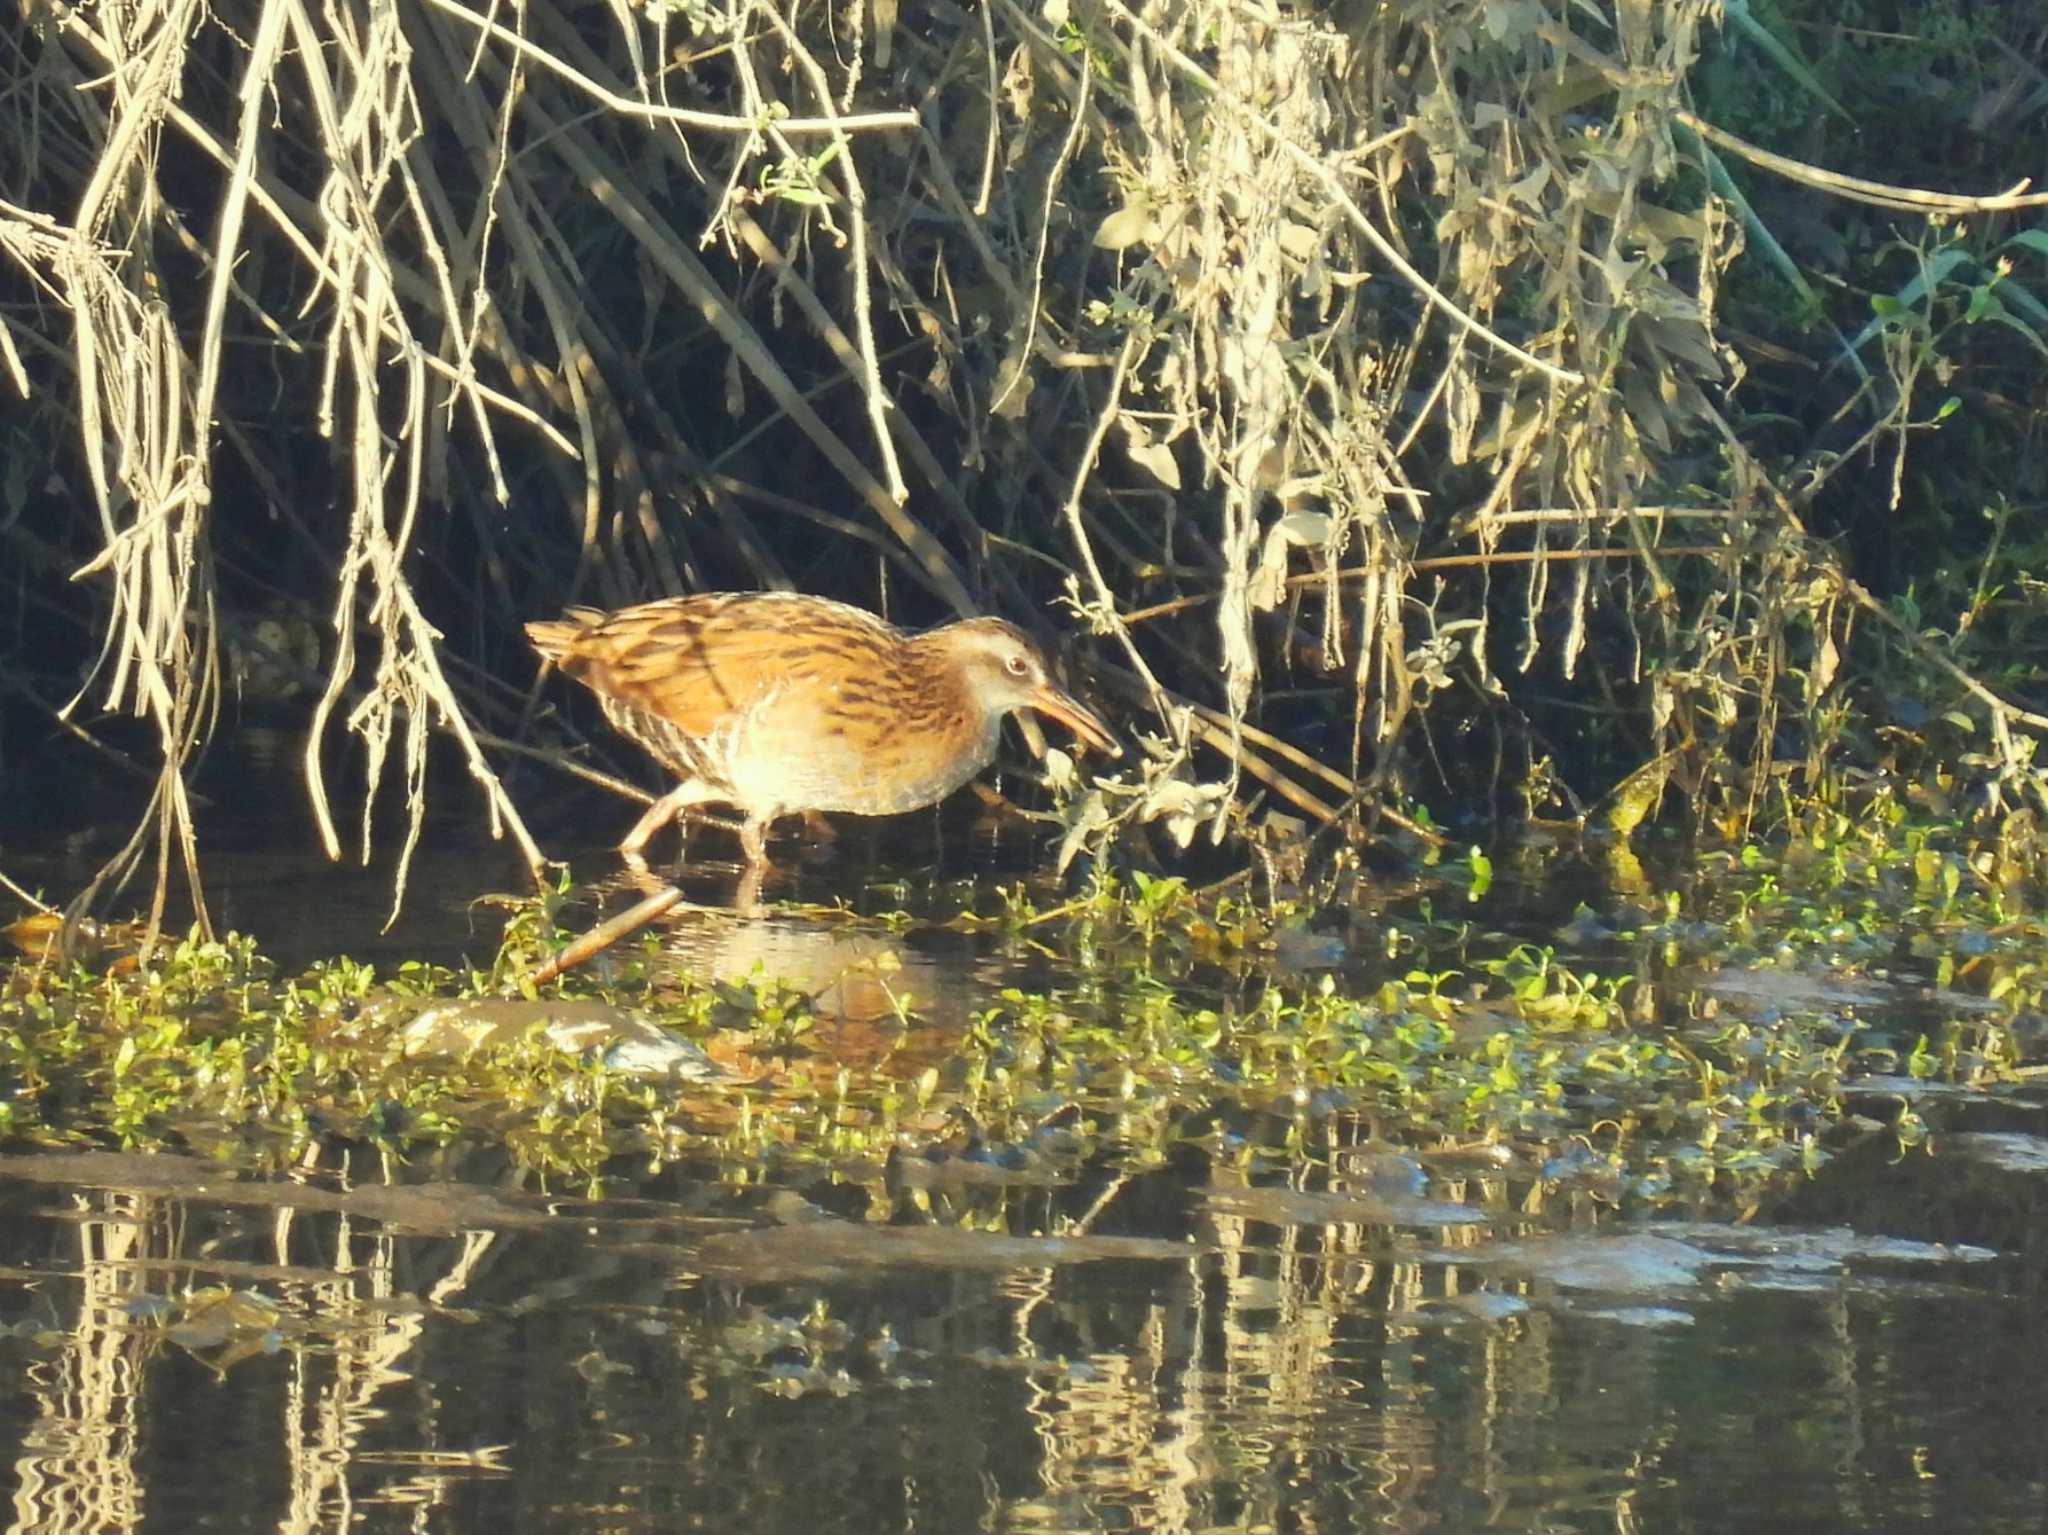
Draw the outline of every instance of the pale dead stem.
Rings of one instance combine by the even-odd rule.
[[[428,429],[425,347],[413,342],[376,229],[378,198],[392,179],[409,185],[404,154],[420,120],[394,12],[377,12],[368,37],[353,37],[340,17],[324,37],[298,0],[272,0],[283,7],[331,173],[322,201],[326,250],[337,274],[337,292],[361,300],[338,304],[328,352],[322,420],[332,430],[341,379],[348,379],[355,405],[350,441],[355,500],[334,616],[337,660],[315,711],[303,766],[320,833],[330,858],[341,855],[325,784],[322,752],[327,724],[354,674],[357,626],[367,621],[381,639],[371,690],[350,710],[346,725],[364,744],[368,781],[362,809],[361,857],[370,858],[375,798],[400,720],[404,725],[407,825],[394,882],[394,919],[425,819],[427,754],[431,726],[437,721],[455,740],[486,798],[493,837],[509,832],[536,873],[543,857],[482,750],[440,663],[437,631],[421,611],[404,569],[420,504]],[[399,359],[401,423],[388,444],[379,409],[388,397],[378,345],[387,326],[408,339]],[[328,40],[349,68],[353,95],[344,99],[326,68]],[[433,224],[423,219],[416,229],[445,283],[446,263]],[[267,90],[269,82],[245,77],[245,90]],[[233,251],[222,248],[215,261],[230,265]]]
[[[876,515],[916,555],[923,580],[958,611],[972,611],[974,604],[948,552],[920,523],[910,517],[849,446],[824,422],[763,340],[674,231],[633,188],[630,181],[580,139],[563,134],[554,141],[555,151],[585,179],[591,194],[643,248],[652,262],[688,297],[702,319],[719,335],[790,419],[821,451]],[[555,126],[551,116],[535,103],[524,108],[544,127]]]
[[[997,116],[992,106],[998,98],[998,75],[997,52],[991,3],[978,6],[986,65],[986,98],[991,105],[984,140],[980,186],[972,210],[973,220],[985,217],[989,211],[997,154]]]
[[[1416,573],[1495,566],[1530,565],[1540,563],[1566,564],[1581,561],[1640,560],[1640,551],[1634,547],[1592,547],[1567,549],[1501,550],[1461,555],[1420,558],[1409,561],[1404,568]],[[1125,625],[1151,622],[1218,600],[1215,593],[1194,593],[1120,614]],[[1284,583],[1292,590],[1331,582],[1368,582],[1385,573],[1374,563],[1290,576]],[[1722,559],[1734,552],[1731,545],[1659,545],[1658,554],[1668,558]],[[1579,519],[1575,512],[1564,518],[1575,524]],[[1725,517],[1734,514],[1716,511],[1706,515]]]
[[[1031,284],[1029,294],[1017,296],[1024,329],[1022,338],[1008,356],[1006,371],[998,376],[987,410],[992,415],[999,415],[1028,376],[1026,363],[1038,342],[1044,278],[1044,263],[1054,207],[1089,123],[1092,71],[1084,68],[1077,72],[1078,84],[1068,129],[1043,189],[1030,268]],[[1127,344],[1118,354],[1117,379],[1108,393],[1113,404],[1119,400],[1122,379],[1128,368],[1132,352]],[[1102,437],[1099,432],[1082,462],[1084,474],[1092,463]],[[991,110],[990,144],[993,149],[996,114]],[[986,204],[986,188],[979,201]],[[967,222],[978,222],[979,212]]]
[[[862,356],[815,289],[745,208],[729,207],[724,219],[741,243],[781,285],[841,367],[844,379],[858,386],[871,376]],[[741,450],[747,442],[781,423],[785,414],[778,410],[738,437],[706,466],[706,483],[739,498],[775,506],[878,548],[883,558],[906,570],[915,581],[925,579],[900,542],[886,541],[872,529],[716,473],[721,461]],[[891,408],[886,419],[892,435],[918,468],[925,492],[939,499],[971,544],[985,536],[957,484],[914,421],[904,412]],[[1006,566],[997,565],[995,574],[1018,611],[1023,611],[1024,593]],[[805,392],[807,402],[824,389],[823,385]],[[973,609],[958,609],[966,617]]]
[[[113,37],[105,141],[60,253],[54,251],[56,276],[75,323],[81,439],[105,547],[75,578],[105,572],[110,578],[111,613],[95,672],[64,712],[68,716],[107,668],[106,704],[149,719],[157,734],[162,763],[148,814],[72,905],[70,917],[81,917],[103,890],[124,884],[152,839],[157,855],[149,925],[152,936],[162,921],[174,854],[182,866],[199,929],[210,934],[184,770],[211,728],[220,695],[215,618],[202,548],[209,498],[206,455],[196,447],[189,370],[147,260],[147,230],[153,218],[156,131],[182,83],[185,42],[204,14],[196,0],[130,18],[131,29]]]
[[[859,380],[883,466],[890,498],[900,507],[909,497],[894,449],[888,418],[893,408],[882,383],[872,328],[871,268],[866,192],[858,172],[847,129],[839,124],[826,74],[793,30],[772,5],[750,6],[750,13],[764,16],[783,40],[834,125],[832,141],[838,152],[832,159],[832,167],[845,185],[848,198],[851,250],[849,262],[854,287],[852,308],[861,366]],[[771,124],[770,132],[787,147],[779,125]],[[751,71],[743,71],[743,77],[752,89]]]
[[[1123,822],[1164,820],[1182,843],[1204,822],[1218,836],[1236,799],[1240,772],[1262,783],[1296,809],[1327,823],[1345,808],[1320,799],[1267,756],[1334,783],[1348,805],[1358,797],[1355,782],[1244,720],[1259,668],[1251,634],[1252,609],[1273,604],[1253,591],[1253,568],[1274,532],[1261,527],[1258,506],[1272,483],[1268,461],[1289,426],[1301,430],[1306,413],[1288,374],[1282,290],[1292,279],[1276,239],[1298,179],[1292,164],[1272,151],[1272,139],[1315,132],[1319,62],[1297,36],[1213,7],[1183,16],[1182,23],[1205,31],[1224,60],[1225,90],[1278,102],[1287,126],[1262,136],[1212,116],[1198,130],[1183,112],[1183,95],[1157,61],[1173,47],[1148,27],[1125,46],[1132,143],[1105,126],[1103,149],[1133,210],[1156,209],[1152,245],[1156,263],[1133,281],[1173,317],[1129,325],[1086,440],[1074,463],[1063,512],[1087,588],[1070,580],[1069,599],[1097,630],[1115,637],[1131,669],[1105,669],[1104,679],[1147,702],[1168,730],[1167,739],[1149,741],[1139,786],[1099,782],[1074,809],[1062,861],[1086,842],[1108,839]],[[1227,710],[1211,710],[1166,690],[1132,639],[1083,514],[1084,493],[1110,430],[1121,423],[1162,478],[1177,473],[1131,407],[1133,375],[1162,342],[1169,361],[1147,381],[1165,404],[1166,442],[1192,427],[1220,484],[1225,526],[1219,565],[1218,619]],[[1090,117],[1094,73],[1083,58],[1067,88],[1072,118],[1047,185],[1047,209]],[[1191,748],[1198,741],[1217,750],[1231,767],[1222,783],[1191,781]],[[1039,298],[1035,279],[1026,324],[1034,324]],[[1011,354],[1019,367],[1032,348],[1028,342]],[[1377,504],[1370,487],[1360,504]]]
[[[31,281],[49,287],[43,273],[55,270],[66,241],[61,226],[44,214],[18,207],[0,197],[0,249],[11,253],[18,269],[30,275]],[[13,338],[10,317],[0,313],[0,357],[18,397],[25,401],[30,397],[30,378]],[[54,297],[62,296],[51,290]]]
[[[1074,605],[1098,630],[1114,637],[1126,654],[1133,672],[1142,680],[1148,699],[1160,719],[1172,727],[1176,714],[1163,687],[1137,647],[1098,560],[1082,516],[1082,497],[1108,432],[1123,408],[1123,392],[1129,370],[1141,347],[1136,333],[1126,338],[1107,386],[1104,403],[1076,463],[1072,484],[1064,505],[1064,518],[1092,590],[1092,600]],[[1185,725],[1175,730],[1177,746],[1186,747]]]
[[[856,453],[833,432],[809,405],[812,392],[800,388],[675,232],[632,192],[633,177],[609,162],[589,139],[565,135],[542,108],[528,100],[522,108],[538,120],[552,143],[661,268],[733,347],[734,356],[765,387],[777,407],[771,419],[789,418],[838,466],[914,560],[909,572],[962,612],[973,610],[971,601],[943,549],[899,506],[901,475],[889,470],[899,489],[884,489],[867,476]],[[707,236],[722,226],[735,232],[793,298],[868,402],[870,417],[886,450],[884,430],[905,443],[933,488],[964,523],[973,522],[951,479],[909,420],[889,407],[883,392],[868,313],[866,273],[870,259],[865,198],[854,173],[849,143],[842,135],[831,163],[849,184],[858,340],[849,340],[809,284],[733,195],[747,156],[741,155],[707,228]],[[572,35],[563,39],[581,63],[570,66],[581,79],[597,82],[603,65]],[[769,136],[783,119],[759,98],[750,60],[738,61]],[[658,150],[693,174],[684,140],[679,137],[655,140]],[[822,70],[807,66],[803,74],[820,100],[831,105]],[[536,251],[523,247],[521,259],[552,287]],[[868,117],[857,121],[870,126],[895,126],[897,119]],[[768,576],[773,562],[760,550],[757,565]],[[794,47],[786,25],[770,28]],[[826,521],[828,514],[806,508],[802,514]],[[780,146],[788,164],[795,151],[784,141]],[[706,466],[704,484],[722,483]]]
[[[119,707],[133,679],[135,704],[157,718],[165,763],[152,827],[161,850],[181,846],[202,929],[206,922],[183,774],[192,750],[210,728],[218,692],[210,601],[198,595],[215,396],[225,343],[224,316],[249,204],[254,200],[289,236],[339,303],[327,358],[325,422],[333,427],[335,392],[346,377],[357,399],[353,453],[356,500],[336,613],[337,659],[317,711],[305,767],[320,832],[331,857],[339,854],[319,758],[325,725],[354,673],[359,579],[370,575],[369,617],[384,641],[373,691],[351,713],[348,724],[365,741],[373,794],[400,714],[406,717],[409,825],[395,886],[398,899],[423,820],[427,727],[436,717],[460,744],[492,807],[494,830],[508,824],[533,866],[541,856],[484,758],[440,666],[434,633],[409,590],[402,563],[420,493],[427,359],[393,300],[394,278],[369,230],[375,193],[404,151],[407,107],[392,16],[366,41],[337,37],[363,88],[344,112],[322,67],[326,43],[301,4],[279,0],[261,11],[242,84],[243,113],[233,155],[170,103],[181,80],[182,42],[203,14],[195,4],[164,16],[149,58],[127,55],[128,37],[95,31],[76,11],[63,15],[64,29],[107,62],[120,109],[76,225],[81,234],[101,225],[109,187],[153,170],[155,149],[146,127],[168,117],[230,171],[210,261],[211,281],[189,404],[184,398],[187,364],[174,336],[125,329],[109,261],[75,247],[67,268],[78,332],[83,434],[108,546],[80,575],[111,569],[116,619],[109,627],[109,704]],[[318,213],[323,236],[317,249],[259,182],[254,169],[286,34],[292,37],[335,175]],[[399,342],[406,408],[403,464],[384,448],[377,412],[380,341]],[[487,403],[542,424],[525,407],[477,387],[469,347],[449,373],[484,423]],[[101,443],[116,446],[123,489],[138,508],[128,527],[118,527]],[[148,822],[80,898],[80,911],[136,856]],[[394,478],[401,484],[396,532],[385,522],[384,497]],[[187,617],[195,617],[203,664],[192,665]],[[164,861],[161,853],[152,927],[162,914]],[[392,90],[385,102],[372,94],[380,82]]]
[[[1930,637],[1906,621],[1848,574],[1835,550],[1807,535],[1792,498],[1783,493],[1751,458],[1728,423],[1717,412],[1711,417],[1727,449],[1745,469],[1752,484],[1772,502],[1794,539],[1795,559],[1818,572],[1856,610],[1873,616],[1916,659],[1945,676],[1988,711],[2000,787],[2014,786],[2048,812],[2048,766],[2038,759],[2043,738],[2048,738],[2048,716],[2015,703],[1961,664]],[[1845,199],[1928,217],[1962,218],[1986,213],[2048,206],[2048,193],[2027,193],[2031,178],[2021,178],[2006,192],[1982,197],[1943,193],[1850,177],[1761,149],[1681,108],[1673,117],[1707,141],[1787,179]],[[1894,462],[1893,505],[1898,505],[1905,458],[1906,404],[1922,360],[1903,346],[1887,357],[1899,387],[1900,403],[1891,412],[1880,413],[1860,439],[1837,457],[1836,464],[1845,463],[1887,430],[1896,430],[1901,442]],[[1832,643],[1832,618],[1819,618],[1814,627]],[[1803,488],[1810,501],[1831,468]],[[1773,672],[1766,672],[1759,689],[1768,696]],[[1809,682],[1810,695],[1823,690]],[[2032,732],[2023,742],[2015,732]]]
[[[1114,635],[1135,667],[1127,680],[1166,725],[1169,739],[1150,743],[1143,788],[1113,789],[1125,802],[1113,815],[1096,793],[1077,812],[1106,838],[1120,821],[1172,815],[1184,836],[1191,806],[1206,805],[1221,819],[1235,785],[1186,782],[1190,741],[1200,740],[1303,811],[1325,819],[1337,812],[1257,755],[1292,751],[1242,722],[1258,664],[1248,634],[1252,556],[1272,537],[1255,516],[1272,444],[1285,422],[1328,454],[1330,481],[1343,481],[1354,507],[1376,506],[1397,469],[1379,446],[1354,456],[1374,467],[1361,483],[1351,471],[1353,429],[1325,433],[1283,381],[1279,288],[1285,266],[1271,236],[1295,181],[1294,170],[1260,141],[1228,142],[1211,119],[1196,133],[1183,121],[1168,69],[1154,85],[1154,61],[1140,40],[1129,45],[1118,121],[1106,121],[1091,107],[1097,72],[1069,60],[1022,7],[1000,0],[1005,14],[1069,102],[1070,120],[1043,191],[1042,209],[1049,212],[1086,129],[1097,135],[1128,196],[1176,201],[1161,217],[1171,247],[1156,254],[1166,269],[1180,262],[1209,275],[1170,296],[1171,323],[1132,325],[1111,364],[1112,379],[1068,479],[1065,514],[1088,594],[1070,581],[1069,598],[1099,631]],[[1107,431],[1142,419],[1129,403],[1129,381],[1148,352],[1163,343],[1175,357],[1147,392],[1168,397],[1168,440],[1192,424],[1205,445],[1204,460],[1221,479],[1229,532],[1214,574],[1230,590],[1221,610],[1231,710],[1204,715],[1162,686],[1125,628],[1082,507]],[[1281,133],[1314,132],[1301,107],[1322,81],[1307,57],[1276,66],[1264,57],[1273,34],[1212,6],[1181,22],[1215,40],[1237,70],[1224,88],[1284,101],[1294,118]],[[1070,358],[1037,333],[1047,220],[1041,212],[1028,295],[991,259],[989,266],[1024,319],[998,370],[997,403],[1028,378],[1024,365],[1034,354],[1059,366],[1102,365],[1097,358]],[[1395,581],[1368,592],[1365,631],[1377,635],[1399,620]],[[972,241],[977,229],[936,152],[929,157],[935,183]],[[1400,658],[1396,642],[1361,647],[1361,678]],[[1340,420],[1356,413],[1327,371],[1316,376]],[[1368,516],[1340,518],[1335,545],[1357,518],[1374,549],[1390,549]],[[1326,645],[1338,652],[1342,633],[1334,606],[1325,615]],[[1201,188],[1199,208],[1180,212],[1181,187]],[[1189,652],[1184,657],[1199,673],[1205,665]],[[1336,774],[1349,799],[1354,781]],[[1237,286],[1226,292],[1225,265]]]
[[[748,152],[735,156],[735,167],[703,234],[708,240],[729,223],[760,253],[744,209],[735,203],[736,188],[757,137],[777,143],[787,166],[805,161],[783,136],[793,121],[814,132],[840,128],[829,167],[842,177],[853,207],[850,273],[856,292],[854,341],[852,347],[805,285],[791,287],[818,330],[863,393],[889,483],[877,482],[856,451],[829,427],[762,338],[674,229],[637,192],[632,174],[610,161],[589,136],[570,134],[547,109],[528,96],[520,108],[540,126],[550,145],[728,345],[741,366],[761,384],[780,411],[813,442],[914,559],[913,574],[958,612],[973,612],[975,605],[951,557],[925,527],[903,509],[904,489],[891,438],[907,434],[907,424],[885,397],[874,348],[868,291],[870,256],[865,194],[855,173],[848,132],[916,126],[915,114],[885,113],[793,120],[766,99],[746,48],[731,50],[748,99],[759,108],[753,118],[717,118],[719,127],[749,129]],[[546,58],[604,99],[619,95],[597,78],[600,62],[569,63],[527,38],[521,57]],[[833,106],[825,77],[813,60],[802,74],[829,112]],[[736,36],[749,16],[767,16],[765,6],[749,5],[733,14]],[[656,140],[663,153],[688,165],[680,139]],[[791,34],[778,16],[763,22],[789,45]],[[777,268],[785,281],[801,282],[786,262]],[[571,34],[562,44],[583,54],[581,42]]]
[[[1989,212],[2048,207],[2048,192],[2026,193],[2032,177],[2022,177],[2007,193],[1975,196],[1928,191],[1847,176],[1767,151],[1680,108],[1672,116],[1705,139],[1765,169],[1818,190],[1884,208],[1933,216],[1961,217]]]
[[[1996,748],[1999,787],[2015,787],[2048,814],[2048,764],[2040,760],[2042,743],[2048,742],[2048,715],[2013,701],[1965,667],[1932,638],[1908,622],[1848,573],[1834,547],[1809,535],[1792,500],[1773,485],[1738,440],[1733,428],[1720,420],[1724,442],[1748,472],[1751,482],[1770,498],[1794,539],[1789,555],[1801,565],[1790,580],[1817,573],[1856,609],[1876,619],[1915,658],[1942,674],[1985,708]],[[2031,733],[2023,740],[2015,736],[2016,728]],[[1816,621],[1816,632],[1827,633],[1825,625]]]
[[[1232,115],[1319,183],[1325,193],[1373,248],[1433,308],[1457,325],[1555,383],[1574,385],[1585,382],[1582,376],[1519,348],[1477,320],[1430,282],[1358,207],[1336,172],[1323,160],[1310,153],[1263,114],[1217,84],[1217,80],[1120,0],[1106,0],[1108,7],[1121,16],[1185,76],[1231,111]]]
[[[916,129],[919,125],[916,113],[908,111],[828,115],[820,117],[787,116],[770,109],[757,116],[736,116],[660,106],[615,92],[520,33],[451,0],[427,0],[431,4],[557,74],[618,115],[749,136],[765,132],[788,134],[822,134],[838,138],[847,133],[876,129]],[[740,16],[758,14],[780,21],[766,6],[748,2],[737,9]],[[744,62],[745,48],[734,48],[735,62]],[[821,99],[831,102],[829,91]]]
[[[36,895],[7,876],[4,871],[0,869],[0,889],[3,889],[28,908],[47,917],[59,915],[56,909]]]
[[[491,219],[471,255],[466,242],[456,248],[466,253],[463,287],[472,294],[472,329],[481,325],[490,301],[485,275],[489,228],[504,225],[517,263],[538,294],[558,358],[575,359],[580,354],[575,310],[527,210],[537,202],[507,145],[521,76],[515,65],[498,117],[497,132],[492,132],[475,93],[459,79],[439,29],[427,27],[428,44],[414,56],[437,99],[443,102],[458,136],[473,156],[490,167],[487,203]],[[571,455],[578,473],[582,505],[578,568],[569,584],[568,599],[577,600],[589,575],[602,524],[603,501],[602,458],[592,390],[584,368],[573,364],[560,370],[561,387],[577,427],[577,451]],[[459,226],[437,181],[434,185],[435,219],[451,232]],[[568,479],[567,466],[552,460],[549,467],[562,482]],[[451,295],[443,312],[451,317],[462,311]],[[469,343],[459,329],[455,333],[468,354]]]

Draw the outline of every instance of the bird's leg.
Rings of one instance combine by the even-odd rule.
[[[620,852],[630,858],[638,858],[647,841],[668,822],[678,818],[686,808],[720,798],[717,791],[699,779],[687,780],[653,803],[629,832],[619,846]]]
[[[769,815],[753,814],[746,817],[740,829],[740,841],[744,857],[749,867],[758,867],[766,864],[765,835],[770,819]]]

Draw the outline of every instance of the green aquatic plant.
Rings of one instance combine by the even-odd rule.
[[[1973,1085],[2031,1071],[2018,1024],[2046,995],[2032,845],[2010,832],[1920,814],[1884,789],[1784,818],[1774,854],[1756,841],[1668,862],[1639,893],[1586,903],[1552,935],[1499,929],[1470,858],[1388,895],[1356,871],[1274,904],[1254,900],[1243,880],[1200,889],[1183,878],[1101,871],[1079,894],[1048,903],[1025,884],[974,892],[966,910],[874,919],[838,907],[808,914],[823,926],[914,944],[925,929],[961,931],[1013,976],[950,1018],[875,967],[880,1010],[853,1032],[819,1012],[816,996],[761,969],[720,982],[681,969],[653,933],[560,982],[536,988],[529,975],[587,916],[566,884],[514,906],[492,963],[463,971],[410,963],[385,973],[343,958],[283,977],[245,939],[183,942],[140,964],[21,960],[0,976],[0,1130],[16,1145],[106,1144],[195,1151],[255,1166],[284,1166],[318,1142],[360,1143],[396,1160],[492,1145],[547,1185],[601,1191],[611,1170],[690,1157],[743,1185],[814,1171],[862,1179],[908,1155],[1070,1172],[1091,1158],[1130,1172],[1194,1146],[1249,1166],[1317,1159],[1353,1125],[1399,1142],[1496,1145],[1533,1177],[1594,1178],[1604,1199],[1647,1202],[1749,1197],[1761,1180],[1807,1174],[1845,1134],[1844,1085],[1869,1076]],[[553,1025],[631,1017],[641,1056]],[[675,1074],[686,1045],[723,1065]],[[1893,1133],[1922,1134],[1916,1115],[1898,1113]]]

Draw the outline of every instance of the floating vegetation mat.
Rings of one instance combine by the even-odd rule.
[[[906,914],[880,889],[829,910],[782,908],[756,918],[697,911],[541,993],[523,978],[593,912],[585,891],[520,904],[488,972],[405,966],[386,976],[341,959],[283,977],[244,940],[181,944],[138,964],[115,936],[88,962],[20,959],[0,987],[4,1130],[14,1144],[174,1149],[258,1168],[299,1165],[323,1143],[372,1146],[401,1163],[451,1148],[496,1147],[537,1176],[587,1190],[681,1159],[732,1183],[890,1174],[922,1197],[935,1187],[1029,1191],[1108,1167],[1127,1175],[1187,1154],[1252,1181],[1329,1179],[1363,1147],[1395,1150],[1439,1176],[1481,1180],[1495,1203],[1551,1188],[1632,1212],[1740,1210],[1871,1134],[1912,1147],[1938,1092],[2027,1097],[2039,1072],[2042,922],[2022,912],[2024,860],[1883,807],[1816,817],[1771,858],[1752,848],[1712,852],[1655,883],[1627,858],[1601,864],[1536,850],[1500,877],[1481,854],[1385,879],[1354,870],[1321,890],[1254,899],[1240,883],[1198,893],[1176,878],[1102,876],[1083,895],[1050,904],[1019,885]]]

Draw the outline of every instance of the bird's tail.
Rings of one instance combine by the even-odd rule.
[[[525,631],[538,652],[546,659],[559,663],[573,650],[579,637],[602,622],[605,616],[597,610],[588,608],[569,608],[562,619],[526,623]]]

